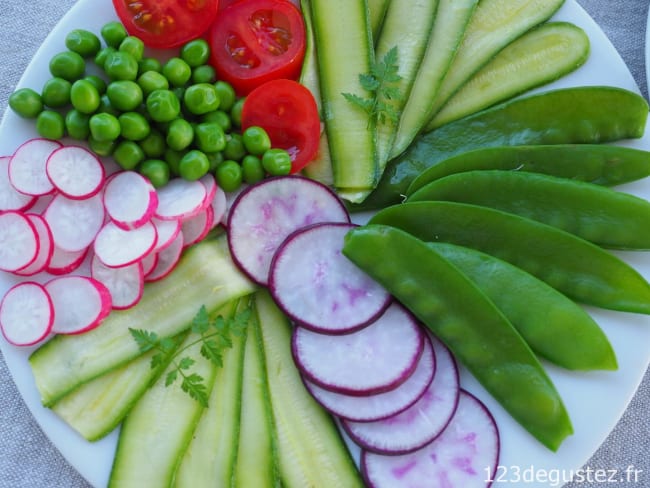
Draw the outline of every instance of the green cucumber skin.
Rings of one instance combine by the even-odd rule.
[[[368,0],[368,6],[370,21],[371,30],[373,39],[377,39],[383,24],[386,12],[391,2],[390,0]]]
[[[140,355],[139,348],[129,332],[129,328],[142,328],[156,332],[161,337],[171,337],[187,329],[194,315],[203,304],[211,312],[233,299],[252,293],[256,288],[236,267],[231,259],[226,238],[224,234],[215,238],[209,238],[189,249],[171,274],[162,281],[147,284],[140,303],[129,310],[115,311],[97,328],[84,334],[72,336],[57,336],[35,351],[29,358],[36,384],[44,406],[50,406],[78,386],[125,364]]]

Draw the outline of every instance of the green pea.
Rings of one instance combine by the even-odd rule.
[[[101,48],[101,43],[99,38],[93,33],[87,30],[81,29],[74,29],[68,33],[65,39],[65,45],[69,50],[77,53],[85,58],[93,57],[98,53]]]
[[[193,83],[213,83],[216,78],[216,71],[212,66],[208,65],[202,65],[197,67],[192,70],[192,75],[191,79]]]
[[[224,132],[230,132],[232,128],[232,122],[229,115],[225,111],[221,110],[215,110],[217,111],[210,112],[201,116],[201,122],[215,122],[219,124],[222,128]]]
[[[163,159],[168,165],[170,169],[170,173],[175,176],[180,176],[179,170],[180,162],[183,157],[188,151],[177,151],[172,149],[168,147],[165,151]]]
[[[107,75],[113,80],[128,80],[132,81],[136,79],[138,74],[138,61],[130,53],[121,51],[115,51],[108,54],[104,63],[103,68]]]
[[[36,118],[36,129],[39,135],[42,137],[55,140],[60,139],[65,135],[65,124],[63,116],[59,113],[51,110],[42,110]]]
[[[169,89],[169,83],[167,79],[161,73],[154,71],[148,71],[143,73],[138,77],[137,82],[140,86],[145,96],[147,96],[155,90],[162,89]]]
[[[165,161],[158,159],[147,159],[140,164],[138,172],[147,178],[155,188],[159,188],[167,184],[170,178],[170,169],[168,165]]]
[[[241,119],[244,102],[246,98],[240,98],[235,101],[232,107],[230,113],[231,120],[234,126],[241,127]]]
[[[66,131],[70,137],[79,140],[86,140],[90,135],[90,130],[89,125],[90,115],[81,112],[73,108],[72,110],[68,111],[65,117],[65,125]]]
[[[88,139],[88,144],[91,151],[100,156],[108,157],[112,154],[117,144],[117,140],[98,141],[92,137],[92,134]]]
[[[155,90],[149,94],[146,100],[146,107],[152,119],[157,122],[170,122],[179,116],[180,112],[180,102],[176,95],[172,91],[160,89],[159,90]]]
[[[117,118],[121,112],[114,107],[111,102],[107,94],[105,94],[100,97],[100,104],[96,112],[99,113],[108,113],[116,116]]]
[[[209,152],[205,154],[208,158],[210,166],[209,172],[213,173],[215,172],[217,167],[224,161],[224,157],[222,152]]]
[[[232,159],[230,160],[240,161],[246,154],[246,150],[243,143],[241,135],[233,133],[228,136],[227,139],[226,146],[223,151],[226,159]]]
[[[123,80],[110,82],[107,88],[107,95],[111,103],[117,110],[124,111],[134,111],[143,101],[143,92],[139,85],[133,81]]]
[[[145,159],[145,154],[139,145],[132,141],[125,140],[118,143],[112,154],[114,159],[123,170],[132,170],[136,168],[140,162]]]
[[[22,88],[13,92],[10,96],[8,102],[11,109],[19,116],[25,118],[35,118],[43,109],[43,101],[41,95],[31,88]]]
[[[177,118],[170,123],[167,134],[166,139],[167,144],[171,149],[179,151],[187,148],[192,143],[194,136],[194,131],[192,125],[186,120],[181,118]]]
[[[119,136],[121,131],[120,123],[117,117],[108,113],[98,113],[93,115],[92,115],[89,121],[89,126],[91,135],[97,142],[115,141]]]
[[[103,69],[107,59],[110,54],[117,52],[115,48],[110,46],[101,49],[96,55],[94,59],[94,63],[99,67]]]
[[[218,166],[215,173],[215,177],[218,184],[224,191],[229,192],[237,190],[242,185],[243,175],[242,168],[236,161],[230,160],[226,160]]]
[[[82,79],[74,82],[72,85],[70,93],[70,99],[74,108],[80,112],[87,114],[91,114],[96,111],[100,104],[100,94],[92,83],[86,80]]]
[[[101,78],[99,76],[93,75],[89,75],[84,78],[83,79],[89,82],[94,85],[100,95],[103,95],[106,91],[107,85],[105,81]]]
[[[271,140],[267,133],[262,127],[256,126],[250,126],[242,133],[242,140],[248,153],[255,155],[262,155],[271,148]]]
[[[217,110],[219,106],[219,100],[217,92],[213,85],[208,83],[199,83],[201,84],[190,85],[185,91],[183,95],[184,106],[191,114],[200,115]]]
[[[149,124],[145,117],[139,113],[135,112],[128,112],[121,114],[118,118],[121,129],[121,136],[125,139],[133,141],[139,141],[145,138],[149,135],[151,129]]]
[[[119,51],[129,53],[135,60],[139,62],[143,58],[144,50],[144,44],[142,40],[134,36],[126,36],[119,45],[118,49]]]
[[[146,156],[150,158],[162,158],[167,147],[165,138],[161,132],[152,128],[147,136],[143,139],[138,141]]]
[[[163,64],[162,69],[162,73],[169,81],[172,86],[183,86],[190,80],[192,71],[190,66],[182,59],[178,57],[173,57]]]
[[[215,87],[219,96],[221,103],[220,105],[222,110],[228,112],[232,110],[235,104],[237,97],[234,88],[228,83],[224,81],[220,80],[215,83]]]
[[[53,108],[58,108],[70,104],[70,93],[72,84],[66,79],[58,77],[55,77],[50,79],[44,84],[41,95],[42,101],[46,106]]]
[[[180,159],[178,170],[180,176],[184,179],[192,181],[200,179],[203,176],[208,172],[210,165],[208,158],[202,151],[196,150],[190,150]]]
[[[261,181],[264,178],[265,174],[264,168],[260,159],[260,158],[251,154],[244,157],[241,164],[242,169],[243,179],[246,183],[251,184]]]
[[[149,71],[161,72],[162,68],[162,64],[157,58],[149,57],[144,57],[138,62],[139,66],[139,73],[140,75]]]
[[[199,150],[210,153],[223,151],[226,147],[226,136],[220,125],[216,122],[203,122],[196,125],[194,129],[195,135],[195,144]]]
[[[49,64],[50,73],[55,77],[63,78],[71,82],[76,80],[82,77],[85,71],[85,62],[82,56],[75,52],[71,51],[65,51],[57,54],[52,57]]]
[[[195,39],[188,42],[181,47],[180,54],[181,58],[191,67],[196,67],[207,63],[210,55],[210,49],[208,43],[203,39]]]
[[[118,21],[112,21],[103,25],[100,31],[102,37],[108,46],[115,48],[118,48],[123,39],[127,37],[128,34],[124,26]]]
[[[265,152],[262,157],[262,164],[265,170],[271,175],[276,176],[290,174],[292,165],[291,162],[291,158],[289,154],[286,150],[274,148]]]

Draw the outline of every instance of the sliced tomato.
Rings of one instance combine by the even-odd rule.
[[[129,34],[140,38],[148,47],[163,49],[177,47],[205,33],[216,18],[219,0],[113,0],[115,11]]]
[[[295,81],[284,79],[280,79],[267,82],[255,89],[246,97],[242,112],[242,126],[244,130],[251,126],[259,126],[264,128],[270,137],[273,147],[286,149],[292,157],[292,173],[299,171],[314,158],[318,150],[320,139],[320,120],[316,102],[312,94],[307,88]]]
[[[239,95],[245,95],[258,86],[270,80],[279,78],[296,79],[300,72],[305,50],[305,24],[300,10],[288,0],[239,0],[220,11],[209,32],[208,39],[211,49],[211,62],[219,78],[232,84]]]

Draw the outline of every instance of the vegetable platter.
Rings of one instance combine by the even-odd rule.
[[[531,438],[465,370],[461,368],[461,384],[486,404],[499,426],[501,447],[499,465],[504,466],[534,467],[539,472],[557,470],[566,472],[580,468],[610,432],[628,404],[650,362],[650,319],[646,316],[587,308],[609,337],[618,359],[618,370],[614,372],[583,373],[566,371],[547,365],[548,371],[565,403],[573,422],[575,433],[566,440],[557,452],[553,453]],[[95,487],[106,486],[118,437],[117,430],[96,443],[89,443],[76,434],[50,410],[42,406],[27,359],[33,348],[18,349],[0,340],[0,348],[22,396],[42,429],[69,462]],[[554,83],[535,90],[539,92],[554,88],[591,85],[611,85],[638,92],[638,88],[618,54],[597,26],[574,0],[568,0],[553,18],[572,22],[585,30],[591,41],[591,57],[580,69]],[[28,67],[19,85],[38,87],[48,78],[47,65],[50,58],[63,48],[63,39],[70,30],[81,27],[96,32],[107,22],[117,18],[109,1],[79,0],[50,34]],[[0,154],[11,154],[19,144],[36,136],[32,121],[26,121],[7,110],[0,126]],[[645,253],[618,253],[646,278],[650,277],[650,257]],[[643,180],[620,188],[645,198],[650,198],[650,185]],[[646,133],[644,138],[623,143],[639,149],[650,149],[650,134]],[[0,277],[0,294],[4,294],[11,285],[11,279],[3,273]],[[548,482],[527,482],[525,486],[549,486]],[[494,482],[493,486],[506,486],[508,480]]]

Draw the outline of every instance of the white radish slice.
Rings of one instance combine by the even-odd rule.
[[[188,219],[182,220],[182,231],[184,238],[184,247],[188,247],[204,239],[213,226],[214,214],[211,206],[208,206],[196,215]]]
[[[52,255],[48,264],[45,270],[47,273],[58,276],[70,273],[78,269],[84,261],[90,248],[88,247],[78,251],[69,251],[63,250],[54,245]]]
[[[414,373],[403,383],[393,390],[373,395],[359,396],[344,395],[326,390],[304,379],[303,380],[307,388],[314,398],[329,412],[342,418],[362,422],[371,422],[395,415],[413,405],[427,389],[433,379],[436,368],[436,361],[431,342],[427,337],[425,341],[425,348]]]
[[[112,307],[110,291],[101,283],[91,277],[70,275],[54,278],[46,283],[45,287],[51,297],[54,309],[54,322],[51,331],[57,334],[79,334],[90,330],[98,326],[101,322],[110,312]]]
[[[206,186],[198,180],[192,181],[185,180],[181,178],[175,178],[165,185],[158,189],[158,207],[155,214],[158,218],[165,220],[185,219],[193,216],[200,212],[203,208],[207,193]]]
[[[212,173],[208,173],[199,179],[199,180],[204,186],[206,190],[206,194],[202,206],[204,208],[211,205],[214,198],[217,192],[218,188],[215,177]]]
[[[107,182],[104,189],[103,201],[108,215],[118,227],[128,230],[140,227],[151,220],[158,206],[158,194],[150,181],[140,174],[133,171],[124,171],[111,176]]]
[[[130,265],[117,268],[105,266],[99,258],[95,255],[91,262],[91,277],[104,284],[109,291],[112,299],[112,308],[118,310],[127,309],[137,304],[142,296],[144,288],[144,272],[142,262],[137,262]]]
[[[142,265],[144,278],[145,277],[150,274],[156,266],[159,258],[158,252],[154,250],[142,259],[140,262]]]
[[[214,216],[213,219],[213,227],[215,227],[223,222],[226,214],[227,208],[227,200],[226,193],[218,186],[211,204]]]
[[[184,237],[182,233],[179,233],[175,240],[168,247],[156,254],[157,258],[155,266],[145,277],[145,282],[154,282],[166,277],[173,270],[180,259],[181,254],[184,247]]]
[[[339,198],[327,187],[313,180],[298,176],[285,176],[267,179],[242,191],[234,202],[229,214],[227,226],[229,230],[228,239],[232,256],[241,269],[254,281],[262,285],[267,285],[270,264],[275,251],[289,234],[298,229],[313,224],[323,222],[338,222],[349,223],[349,215]]]
[[[36,258],[27,266],[16,271],[15,273],[22,276],[31,276],[44,271],[49,264],[54,250],[54,244],[52,234],[45,220],[41,215],[35,214],[25,214],[34,226],[38,237],[39,247]]]
[[[53,304],[49,294],[41,284],[33,282],[24,282],[13,286],[5,295],[0,304],[0,327],[6,340],[12,344],[19,346],[27,346],[36,344],[45,338],[51,331],[54,319],[54,313]]]
[[[10,160],[9,165],[9,177],[12,184],[17,191],[30,195],[34,195],[38,196],[47,194],[54,191],[54,187],[47,175],[46,168],[47,161],[49,157],[55,150],[61,148],[62,144],[56,141],[38,138],[28,140],[24,143],[15,151]]]
[[[110,221],[104,225],[95,238],[93,247],[95,254],[106,266],[113,267],[120,267],[129,265],[142,259],[154,249],[157,241],[157,235],[155,226],[149,222],[135,229],[127,230],[118,227],[114,222]]]
[[[229,218],[230,212],[235,202],[241,193],[242,193],[248,189],[250,185],[242,184],[238,189],[232,192],[225,193],[226,203],[226,209],[222,218],[221,224],[227,227]]]
[[[151,221],[156,228],[158,239],[153,252],[158,252],[162,250],[172,243],[181,231],[181,220],[162,220],[155,217]]]
[[[289,317],[303,326],[317,332],[337,334],[348,333],[366,326],[380,316],[390,303],[391,295],[379,284],[341,253],[346,233],[356,225],[345,223],[322,223],[301,228],[285,239],[273,257],[269,273],[269,288],[276,302]]]
[[[403,454],[414,451],[429,443],[441,434],[453,416],[457,407],[460,387],[457,367],[454,359],[449,350],[438,339],[432,339],[437,363],[435,375],[430,385],[418,401],[407,409],[391,417],[372,422],[359,422],[342,420],[342,424],[354,442],[366,450],[388,455]]]
[[[295,327],[292,339],[292,351],[296,364],[306,378],[321,387],[334,392],[360,396],[385,392],[393,389],[407,380],[415,371],[424,348],[425,338],[420,326],[405,308],[395,302],[376,321],[358,331],[342,335],[321,334],[302,327]]]
[[[31,264],[36,258],[40,248],[37,232],[35,226],[25,214],[15,211],[8,211],[0,214],[0,269],[12,272],[22,269]]]
[[[9,178],[9,172],[8,168],[11,157],[9,156],[0,157],[0,211],[14,210],[19,211],[25,211],[31,208],[36,202],[38,197],[34,195],[29,195],[18,192],[12,184]]]
[[[500,447],[499,434],[495,421],[483,403],[466,391],[461,391],[458,406],[450,423],[438,438],[415,452],[407,454],[390,456],[363,451],[361,457],[361,468],[369,488],[390,488],[436,486],[451,488],[485,488],[491,484],[486,473],[493,473],[498,463]]]
[[[97,194],[91,197],[80,200],[71,199],[62,194],[57,194],[48,205],[43,214],[51,230],[56,246],[63,250],[76,252],[84,249],[91,245],[95,237],[103,225],[105,214],[101,194]]]
[[[53,151],[47,161],[46,168],[47,176],[56,189],[68,197],[74,199],[81,199],[90,197],[99,192],[103,185],[105,177],[105,169],[97,156],[85,148],[78,146],[64,146]]]

